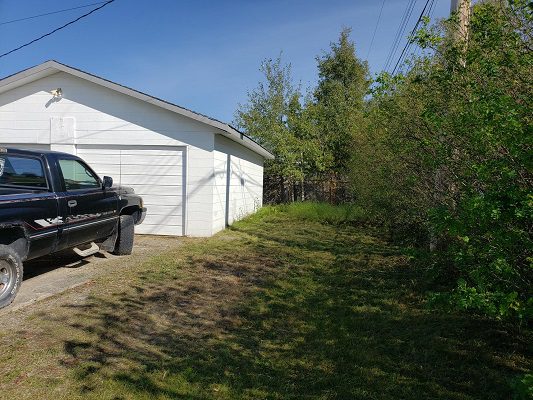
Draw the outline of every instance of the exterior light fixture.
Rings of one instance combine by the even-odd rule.
[[[60,88],[56,88],[58,89],[55,89],[50,92],[53,96],[55,98],[61,98],[62,96],[62,89]]]

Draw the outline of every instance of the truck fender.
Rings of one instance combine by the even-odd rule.
[[[29,236],[27,229],[24,224],[15,222],[6,223],[0,224],[0,244],[9,246],[13,248],[21,258],[24,261],[28,255],[30,243]]]
[[[141,207],[137,205],[131,205],[126,207],[125,207],[120,210],[120,215],[130,215],[134,218],[134,222],[137,224],[141,216]]]

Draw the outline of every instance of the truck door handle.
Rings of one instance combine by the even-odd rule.
[[[71,201],[67,201],[69,202],[67,203],[70,208],[76,207],[77,205],[77,201],[75,200],[69,200]]]

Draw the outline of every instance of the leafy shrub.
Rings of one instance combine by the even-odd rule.
[[[529,373],[520,377],[514,381],[512,386],[514,391],[513,400],[529,400],[533,398],[533,374]]]
[[[462,310],[473,310],[498,318],[512,318],[523,322],[532,316],[533,258],[533,164],[532,139],[533,55],[532,49],[533,10],[529,1],[513,0],[506,6],[485,2],[476,4],[471,19],[467,44],[457,37],[457,21],[453,18],[436,27],[424,27],[415,38],[430,51],[425,57],[414,59],[411,70],[393,77],[385,74],[379,78],[366,114],[366,125],[359,136],[352,169],[353,183],[360,205],[372,215],[397,230],[411,232],[413,244],[420,244],[419,233],[424,232],[423,241],[432,251],[430,262],[435,276],[448,289],[432,296],[434,300]]]

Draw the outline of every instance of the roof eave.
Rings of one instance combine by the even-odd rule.
[[[267,159],[274,159],[274,155],[265,149],[256,142],[234,128],[227,124],[204,115],[152,96],[75,68],[65,65],[54,60],[50,60],[43,63],[4,78],[0,80],[0,93],[24,84],[28,79],[35,80],[52,74],[61,71],[129,96],[133,97],[192,119],[218,129],[217,134],[222,134],[227,137]]]

